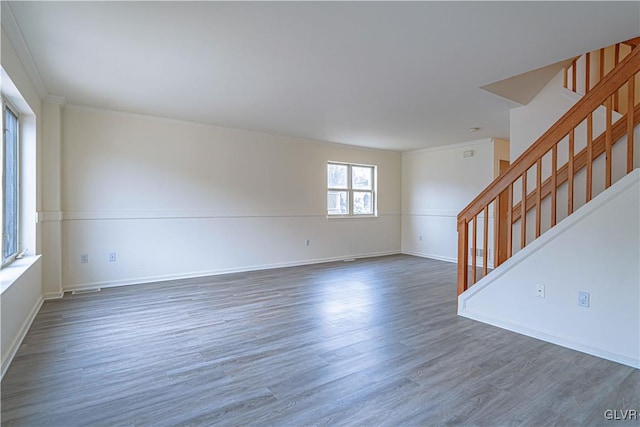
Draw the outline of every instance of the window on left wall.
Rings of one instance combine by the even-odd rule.
[[[2,197],[3,201],[2,210],[2,267],[15,260],[20,251],[19,230],[19,158],[20,154],[19,131],[19,114],[3,99],[3,118],[2,173]]]

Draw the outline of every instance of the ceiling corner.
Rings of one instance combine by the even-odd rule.
[[[34,86],[41,100],[44,100],[48,94],[37,67],[15,17],[8,1],[1,1],[1,25],[9,39]]]

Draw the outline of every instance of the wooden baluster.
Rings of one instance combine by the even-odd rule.
[[[612,169],[612,98],[608,97],[605,104],[606,108],[606,120],[605,147],[606,155],[605,188],[609,188],[611,186],[612,172],[611,167]]]
[[[585,92],[583,93],[587,94],[589,92],[590,88],[590,52],[587,52],[585,56]]]
[[[472,251],[471,249],[472,262],[471,285],[474,285],[476,282],[477,247],[477,215],[473,217],[472,238]]]
[[[495,269],[500,263],[499,258],[499,253],[502,249],[502,246],[500,244],[500,234],[501,232],[503,219],[500,216],[500,195],[494,201],[494,228],[493,233],[494,247],[494,262],[493,264]]]
[[[506,255],[506,259],[509,259],[512,255],[512,251],[513,215],[513,183],[508,184],[507,209],[507,240]]]
[[[468,224],[466,220],[462,219],[458,221],[458,280],[457,291],[458,295],[462,294],[467,289],[468,275]]]
[[[577,59],[573,61],[572,66],[572,91],[575,92],[577,91],[577,82],[576,84],[577,76]]]
[[[557,144],[552,147],[552,158],[551,193],[551,227],[555,226],[557,222],[557,159],[557,148],[558,150]]]
[[[494,247],[494,254],[496,258],[494,263],[494,267],[498,266],[508,259],[510,255],[507,250],[508,229],[512,228],[512,221],[508,214],[512,208],[509,204],[508,191],[506,188],[498,196],[496,200],[496,209],[494,212],[496,226],[494,232],[496,243]]]
[[[564,71],[563,87],[568,89],[568,67],[566,67],[565,66]]]
[[[574,157],[575,131],[576,130],[572,129],[569,134],[568,173],[568,215],[573,214],[574,196]]]
[[[587,169],[586,182],[586,202],[590,201],[592,197],[592,181],[593,145],[592,147],[593,139],[593,121],[592,112],[587,116],[587,160],[586,165]]]
[[[483,253],[483,277],[487,275],[488,253],[488,235],[489,213],[489,206],[487,205],[484,209],[484,217],[483,240],[483,248],[484,246]]]
[[[535,237],[538,238],[541,233],[541,219],[542,189],[542,177],[541,179],[542,171],[542,157],[537,160],[536,192],[536,216],[535,233]]]
[[[617,66],[620,61],[620,43],[619,43],[615,45],[614,52],[614,67]],[[619,112],[620,111],[619,106],[620,108],[619,101],[619,90],[621,89],[619,89],[615,91],[613,104],[615,109]]]
[[[605,66],[605,49],[601,47],[600,51],[599,70],[599,81],[600,81],[604,78]]]
[[[521,211],[521,249],[525,248],[526,242],[526,210],[527,188],[527,171],[525,171],[522,176],[522,188]]]
[[[638,74],[629,79],[628,85],[627,122],[627,173],[630,173],[634,167],[634,136],[635,108],[634,110],[635,102],[635,81]]]

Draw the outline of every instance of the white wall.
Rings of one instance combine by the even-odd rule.
[[[577,99],[571,99],[564,96],[562,91],[563,85],[563,72],[560,72],[525,106],[514,108],[510,110],[510,154],[512,162],[516,159],[534,142],[577,102]]]
[[[63,281],[65,289],[113,285],[306,263],[400,252],[401,154],[393,152],[358,148],[150,117],[67,106],[63,112],[62,186],[63,200]],[[378,165],[378,219],[326,219],[326,164],[328,160]],[[89,264],[80,264],[80,254],[89,254]],[[108,263],[109,252],[117,252],[117,262]]]
[[[61,114],[62,102],[52,97],[47,97],[42,105],[43,121],[42,156],[42,208],[39,215],[41,227],[43,263],[43,290],[45,299],[62,297],[62,225],[61,202],[61,147],[62,129]]]
[[[21,231],[22,246],[28,248],[25,258],[0,271],[1,329],[0,353],[2,366],[1,375],[3,376],[42,302],[42,275],[39,257],[35,255],[40,252],[41,243],[39,227],[36,223],[36,212],[40,207],[39,165],[41,109],[41,102],[39,96],[21,63],[3,28],[1,39],[2,92],[21,114],[21,146],[22,150],[21,177]]]
[[[635,367],[640,367],[640,220],[640,168],[631,173],[549,232],[510,259],[491,275],[480,281],[459,297],[459,314],[468,317]],[[578,291],[590,292],[590,308],[578,307]],[[545,298],[536,297],[536,284],[545,284]]]
[[[10,278],[12,283],[7,287],[2,289],[2,294],[0,298],[0,316],[1,332],[0,336],[1,354],[1,377],[3,377],[43,302],[42,292],[40,286],[42,274],[42,264],[40,259],[36,259],[31,262],[25,259],[16,262],[9,267],[3,270],[3,278]]]
[[[402,253],[455,262],[457,258],[457,215],[470,202],[493,180],[494,168],[494,142],[491,138],[458,145],[403,153],[402,162]],[[473,157],[464,157],[463,152],[473,150]],[[491,232],[493,219],[490,215]],[[484,246],[479,239],[478,247]],[[479,231],[480,240],[483,234]],[[489,247],[492,252],[492,241]]]

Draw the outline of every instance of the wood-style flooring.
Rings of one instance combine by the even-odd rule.
[[[604,360],[456,316],[456,264],[400,255],[386,257],[226,275],[198,279],[115,288],[45,302],[1,384],[1,426],[98,426],[249,425],[268,426],[341,425],[383,426],[492,425],[639,425],[640,420],[606,421],[604,411],[640,410],[640,370]]]

